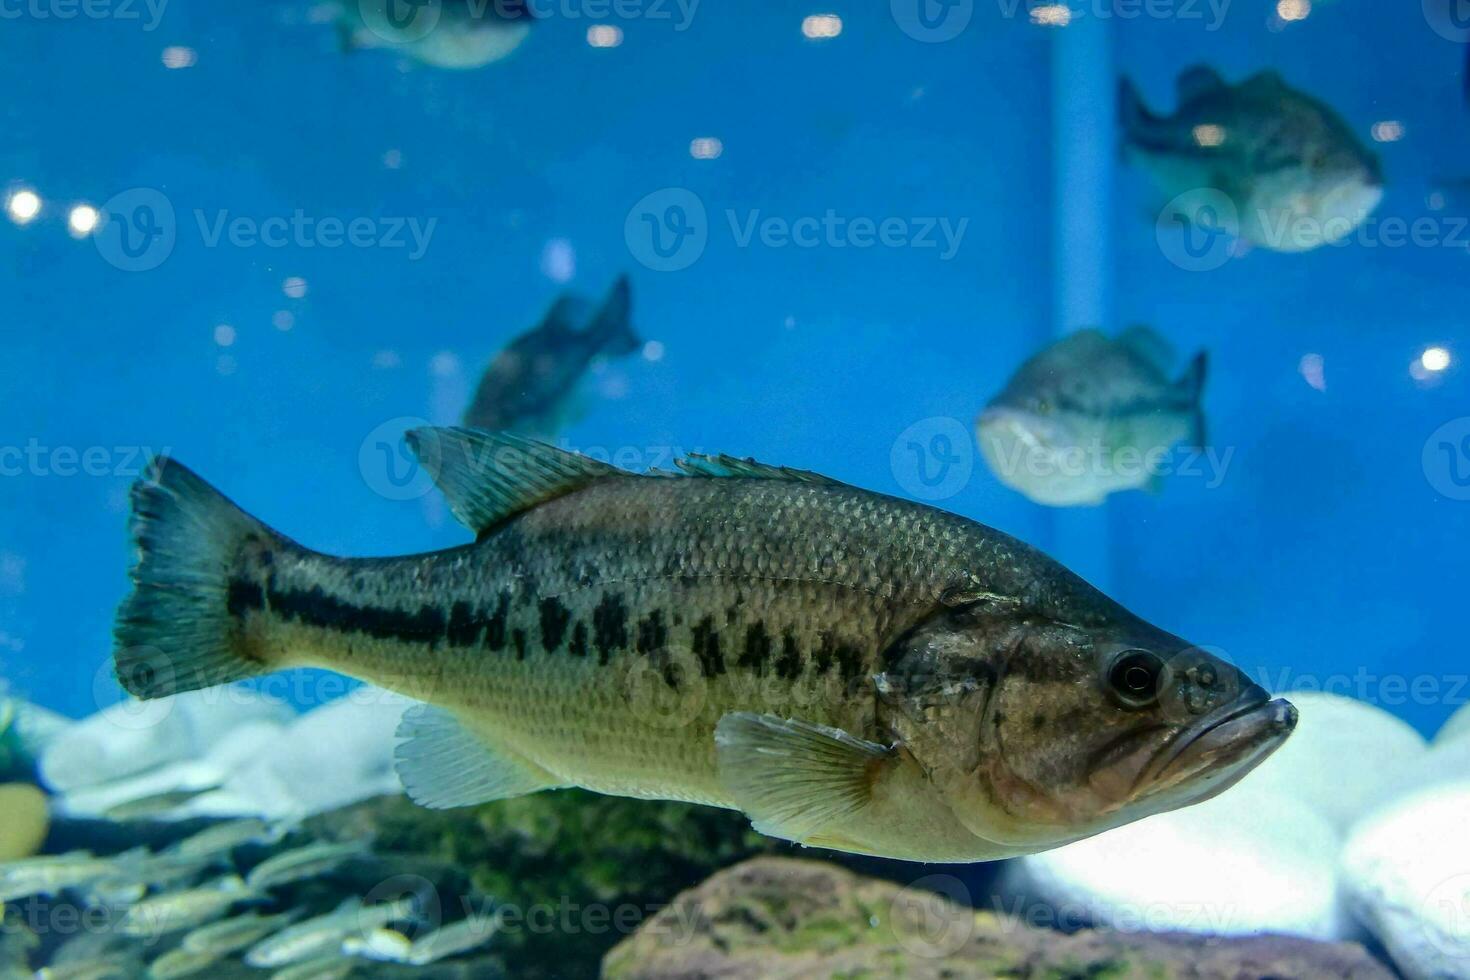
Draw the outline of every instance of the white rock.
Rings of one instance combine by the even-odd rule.
[[[1047,903],[1067,923],[1089,922],[1124,930],[1170,930],[1231,935],[1272,932],[1326,940],[1352,936],[1354,926],[1337,898],[1336,858],[1341,840],[1329,821],[1303,802],[1275,795],[1252,792],[1241,785],[1208,802],[1143,820],[1070,845],[1021,859],[1019,889]]]
[[[271,817],[299,817],[338,808],[374,796],[402,792],[393,767],[396,728],[405,708],[415,702],[377,688],[365,687],[304,714],[271,745],[262,750],[257,758],[226,780],[224,792],[228,798],[251,801],[261,815]],[[201,801],[202,806],[223,806],[220,800]]]
[[[1463,739],[1470,735],[1470,702],[1455,711],[1440,728],[1433,738],[1433,744],[1437,747],[1454,740]]]
[[[43,779],[54,791],[63,792],[111,783],[172,763],[204,757],[216,743],[237,727],[256,720],[283,723],[296,715],[289,706],[239,686],[227,686],[144,702],[130,699],[114,704],[54,735],[43,751],[38,765]]]
[[[1238,787],[1264,795],[1277,795],[1297,799],[1310,805],[1343,833],[1360,817],[1402,790],[1401,774],[1418,763],[1429,749],[1423,737],[1404,721],[1376,706],[1350,698],[1315,692],[1287,692],[1284,696],[1299,709],[1298,727],[1283,745],[1240,783]]]
[[[1369,817],[1356,828],[1344,848],[1342,866],[1343,888],[1356,915],[1375,933],[1409,980],[1470,978],[1470,826],[1470,778],[1458,782],[1441,783],[1403,797]]]

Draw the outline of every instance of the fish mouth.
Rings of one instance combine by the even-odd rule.
[[[1271,700],[1264,690],[1254,687],[1240,699],[1206,716],[1182,732],[1162,750],[1140,776],[1136,789],[1146,796],[1156,796],[1188,785],[1190,802],[1201,802],[1231,787],[1280,746],[1294,730],[1298,716],[1297,708],[1284,699]]]

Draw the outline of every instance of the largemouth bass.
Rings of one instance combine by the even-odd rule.
[[[513,436],[463,429],[418,429],[408,440],[476,541],[440,552],[390,558],[338,558],[312,551],[263,526],[178,462],[163,458],[134,489],[135,587],[118,612],[115,668],[125,689],[146,699],[299,666],[327,667],[429,703],[405,713],[396,763],[410,797],[430,807],[460,806],[571,785],[615,795],[688,801],[743,810],[764,833],[829,848],[925,861],[985,860],[1032,852],[1212,796],[1237,780],[1287,738],[1296,715],[1226,662],[1134,616],[1041,553],[994,529],[936,509],[862,490],[812,473],[719,456],[683,458],[677,474],[636,474]]]

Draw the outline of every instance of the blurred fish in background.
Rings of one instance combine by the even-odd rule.
[[[998,479],[1038,503],[1054,506],[1098,505],[1113,491],[1156,487],[1159,477],[1147,461],[1184,440],[1201,447],[1205,441],[1205,424],[1201,401],[1206,372],[1206,354],[1198,352],[1180,378],[1169,379],[1177,356],[1168,342],[1147,326],[1131,326],[1113,339],[1094,329],[1083,330],[1059,341],[1027,360],[977,418],[977,434],[982,454]]]
[[[1263,71],[1232,87],[1208,66],[1196,66],[1182,73],[1177,82],[1178,106],[1172,117],[1153,114],[1129,79],[1120,82],[1119,109],[1126,158],[1141,164],[1164,193],[1174,198],[1196,191],[1215,190],[1233,205],[1238,228],[1229,229],[1248,242],[1275,251],[1298,252],[1343,239],[1369,216],[1382,198],[1384,182],[1379,162],[1338,113],[1322,102],[1288,86],[1275,71]]]
[[[463,420],[466,426],[494,431],[506,431],[550,441],[581,412],[576,400],[582,379],[596,358],[625,356],[640,349],[642,342],[630,324],[631,297],[628,279],[621,276],[613,286],[600,308],[587,318],[585,300],[568,293],[559,298],[537,326],[514,339],[487,367]]]
[[[443,69],[467,70],[481,67],[508,57],[527,37],[534,17],[523,0],[436,0],[432,2],[406,3],[401,0],[343,0],[337,24],[343,50],[387,49],[404,54],[424,64]]]

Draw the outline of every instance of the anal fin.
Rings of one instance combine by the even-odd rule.
[[[758,832],[798,842],[809,842],[817,835],[837,826],[869,804],[876,773],[894,754],[892,749],[855,737],[841,730],[797,720],[783,720],[772,715],[740,712],[725,715],[718,724],[715,733],[720,780]]]
[[[497,748],[467,728],[449,711],[427,704],[407,709],[395,733],[400,741],[395,750],[395,769],[409,797],[419,805],[436,809],[453,808],[524,795],[566,785],[538,766],[510,752]]]

